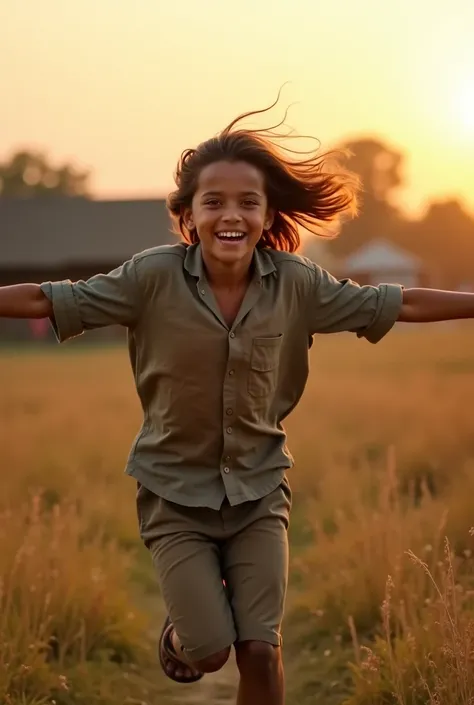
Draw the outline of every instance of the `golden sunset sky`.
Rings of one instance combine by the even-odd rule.
[[[237,114],[272,103],[280,86],[288,81],[273,119],[281,118],[286,104],[295,103],[287,122],[299,132],[314,134],[327,148],[344,139],[372,134],[407,154],[405,169],[407,186],[399,201],[415,212],[430,198],[458,196],[474,211],[474,2],[470,0],[240,0],[40,0],[6,0],[0,3],[0,68],[2,104],[0,112],[0,158],[6,158],[14,149],[29,145],[46,150],[54,161],[69,159],[93,170],[92,188],[98,197],[163,195],[172,185],[172,173],[180,151],[215,133]]]

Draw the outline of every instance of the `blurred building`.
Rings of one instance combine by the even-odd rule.
[[[427,267],[421,259],[412,253],[401,248],[388,241],[380,240],[372,240],[338,263],[339,275],[350,278],[361,284],[377,285],[381,283],[394,283],[404,285],[406,288],[428,286],[431,277]]]
[[[76,280],[88,278],[97,273],[110,271],[136,253],[153,246],[176,242],[164,201],[156,199],[142,200],[100,201],[77,198],[39,198],[35,199],[0,199],[0,286],[24,282],[38,283],[66,279]],[[48,323],[33,321],[15,321],[0,319],[0,340],[24,340],[39,339],[49,340],[53,337]],[[122,334],[116,330],[108,329],[89,334],[87,338],[104,340],[113,339]]]
[[[316,243],[311,242],[305,247],[304,254],[340,279],[349,278],[361,284],[377,285],[381,283],[396,283],[407,287],[418,287],[435,286],[437,279],[435,270],[415,254],[404,249],[387,240],[381,239],[373,239],[354,251],[346,257],[336,258],[329,252],[323,241]]]

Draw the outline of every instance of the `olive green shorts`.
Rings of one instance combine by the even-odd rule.
[[[203,507],[186,507],[167,501],[139,485],[137,495],[137,506],[141,537],[152,554],[166,608],[188,658],[197,661],[219,652],[239,641],[257,640],[281,646],[281,628],[288,577],[288,543],[287,534],[291,501],[291,492],[286,478],[279,487],[262,499],[231,507],[226,500],[219,511]]]

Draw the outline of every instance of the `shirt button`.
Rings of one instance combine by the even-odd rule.
[[[227,408],[226,410],[226,414],[229,416],[231,416],[233,414],[233,410],[231,408]]]
[[[231,332],[230,335],[231,338],[235,338],[235,333],[233,332]]]
[[[225,456],[224,460],[227,462],[230,462],[231,458],[230,456]]]
[[[205,290],[203,289],[201,289],[201,294],[204,295],[205,295]]]
[[[228,427],[226,430],[227,434],[232,434],[233,430],[233,428],[232,427]]]
[[[233,376],[235,372],[232,368],[229,372],[229,375],[232,376]]]
[[[224,473],[228,474],[230,472],[230,468],[228,467],[224,467]]]

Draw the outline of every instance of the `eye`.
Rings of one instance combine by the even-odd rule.
[[[210,198],[212,199],[207,199],[203,204],[212,208],[218,207],[222,204],[221,203],[218,199],[214,198]]]
[[[255,200],[249,199],[245,199],[242,203],[243,206],[249,208],[258,206],[258,204]]]

